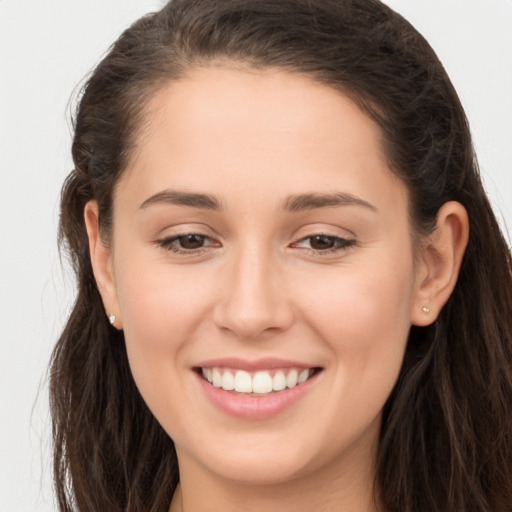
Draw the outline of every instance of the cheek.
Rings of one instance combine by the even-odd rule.
[[[177,333],[176,329],[186,329],[189,323],[204,311],[206,293],[204,285],[195,275],[192,269],[185,267],[176,268],[160,263],[141,261],[140,265],[133,265],[133,261],[121,262],[117,265],[116,280],[116,288],[125,331],[137,333],[149,331],[160,336],[143,336],[148,341],[158,343],[160,337],[166,338],[168,344],[171,338],[175,338]]]
[[[181,360],[181,354],[195,331],[200,328],[201,322],[208,316],[209,306],[207,298],[211,296],[199,279],[193,277],[192,270],[182,267],[177,270],[163,264],[146,263],[141,259],[138,265],[134,265],[135,257],[126,262],[118,261],[116,277],[116,287],[130,365],[135,379],[140,388],[150,388],[157,379],[168,379],[175,376]]]
[[[139,264],[135,272],[129,272],[119,264],[119,279],[116,280],[126,346],[131,371],[136,384],[144,400],[156,418],[171,437],[181,438],[186,436],[186,428],[181,421],[176,421],[176,411],[182,411],[181,415],[189,419],[183,410],[187,390],[185,384],[187,377],[186,353],[191,340],[202,328],[202,323],[208,314],[209,308],[206,298],[211,294],[184,268],[172,271],[171,266],[147,265]]]
[[[341,268],[336,273],[317,280],[304,287],[309,293],[296,291],[296,296],[300,296],[304,305],[302,309],[309,325],[313,327],[328,346],[336,362],[342,367],[341,376],[357,379],[370,385],[374,380],[394,382],[399,372],[410,328],[410,310],[414,287],[412,258],[398,263],[382,261],[382,265],[365,265]]]
[[[339,329],[354,336],[362,336],[369,331],[384,332],[410,324],[410,307],[413,295],[413,277],[412,264],[405,263],[402,268],[396,265],[390,265],[384,269],[369,265],[358,268],[342,268],[318,279],[318,275],[299,289],[295,290],[295,294],[301,296],[301,300],[305,305],[304,310],[322,329],[331,330]]]

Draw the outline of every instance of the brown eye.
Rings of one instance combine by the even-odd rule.
[[[340,244],[337,242],[340,240],[335,237],[323,235],[318,235],[309,237],[310,243],[310,247],[315,250],[319,250],[319,251],[332,249],[333,248]]]
[[[307,236],[291,245],[294,247],[301,248],[314,254],[321,256],[339,252],[349,248],[357,242],[353,239],[348,239],[325,234],[316,234],[318,235]]]
[[[163,239],[157,240],[155,242],[158,246],[166,250],[169,250],[177,254],[186,255],[191,255],[201,251],[210,247],[219,247],[219,244],[208,236],[194,233],[185,234]]]
[[[181,236],[176,239],[180,248],[190,250],[198,249],[204,246],[206,237],[202,235],[194,234],[187,235]]]

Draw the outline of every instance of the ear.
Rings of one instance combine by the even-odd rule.
[[[118,329],[122,329],[122,324],[118,305],[114,274],[112,268],[111,249],[104,244],[99,231],[98,214],[98,206],[96,201],[90,201],[85,205],[84,212],[84,216],[86,228],[88,235],[90,258],[96,283],[102,299],[106,314],[111,320],[112,325]]]
[[[438,212],[435,230],[422,242],[418,259],[416,273],[415,293],[411,313],[411,324],[419,326],[425,326],[434,322],[442,308],[449,298],[455,286],[469,235],[469,223],[466,210],[460,203],[452,201],[444,204]]]

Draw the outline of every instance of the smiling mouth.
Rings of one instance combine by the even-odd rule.
[[[215,387],[229,392],[251,396],[265,396],[288,389],[292,389],[304,383],[321,370],[321,368],[290,368],[249,372],[242,370],[230,369],[218,367],[210,368],[197,368],[197,371],[202,378]]]

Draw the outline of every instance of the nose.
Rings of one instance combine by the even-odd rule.
[[[218,327],[233,334],[242,339],[253,340],[286,330],[293,323],[293,311],[283,281],[283,270],[275,259],[263,256],[260,250],[246,250],[226,266],[222,281],[222,297],[216,306],[214,314],[215,321]]]

